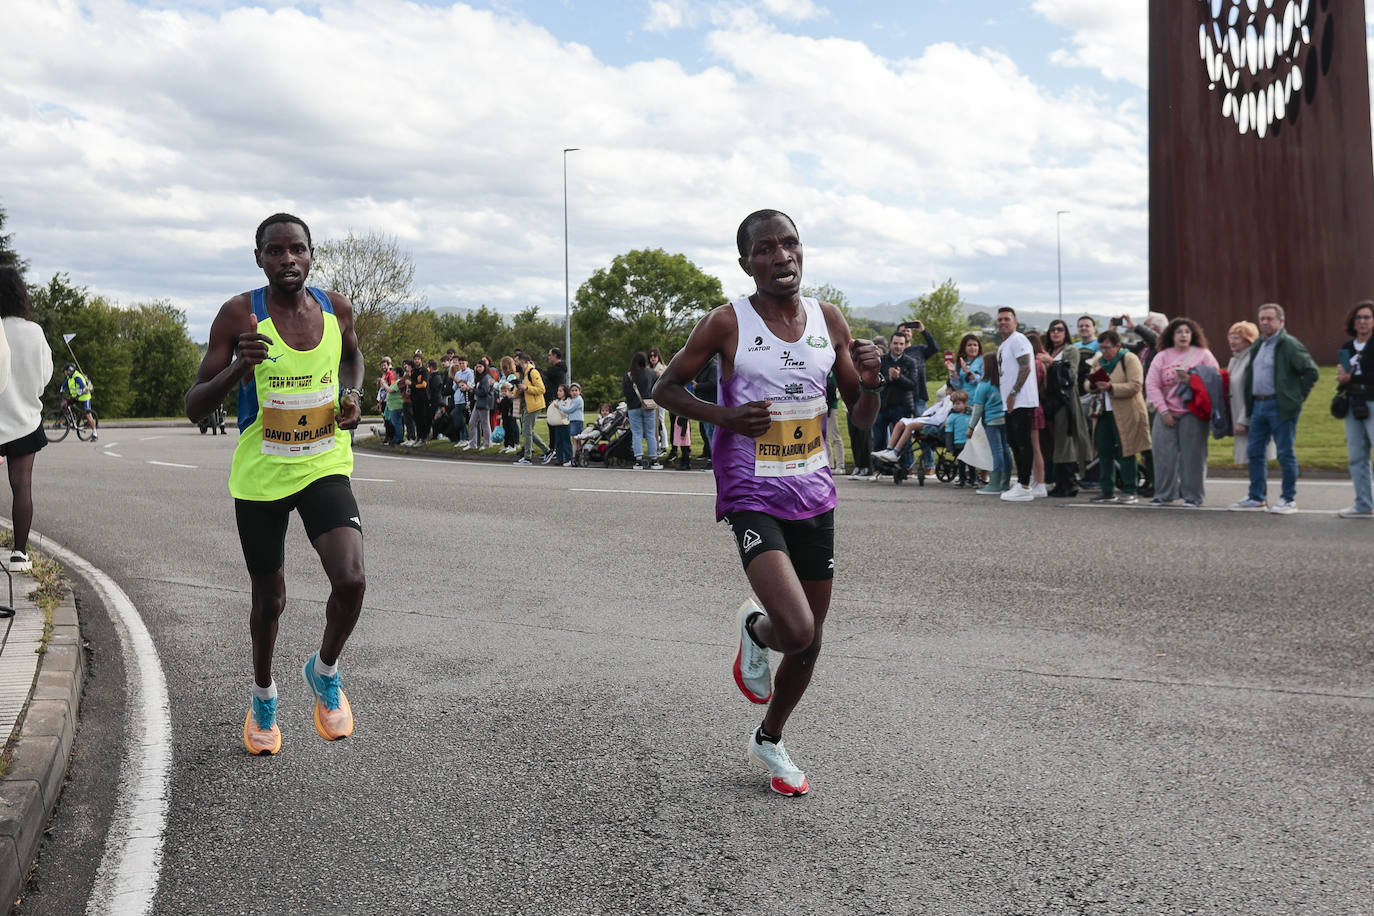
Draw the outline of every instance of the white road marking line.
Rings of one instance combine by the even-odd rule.
[[[165,462],[153,460],[145,462],[152,465],[191,469],[196,469],[198,466],[193,465]]]
[[[379,482],[396,482],[392,479],[373,478],[357,477],[355,476],[350,479],[354,481]]]
[[[34,533],[38,545],[69,568],[78,572],[89,582],[112,613],[125,661],[129,708],[128,736],[121,761],[119,794],[86,912],[92,916],[107,914],[145,914],[151,909],[158,882],[168,802],[171,749],[171,723],[166,682],[156,647],[138,611],[125,592],[109,576],[66,548]]]
[[[112,452],[107,449],[103,454],[110,457],[123,458],[122,454]]]
[[[160,435],[156,435],[158,436],[141,437],[139,441],[151,441],[162,438],[164,437]]]
[[[691,496],[704,497],[715,497],[715,493],[675,491],[639,490],[600,488],[569,488],[569,492],[606,493],[623,494],[654,495]]]

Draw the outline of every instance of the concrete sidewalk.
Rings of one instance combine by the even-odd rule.
[[[45,623],[43,611],[28,596],[36,584],[26,573],[13,574],[14,620],[0,619],[0,638],[5,638],[0,657],[0,733],[6,740],[7,765],[0,775],[0,913],[7,913],[23,890],[28,872],[37,858],[43,833],[63,785],[72,747],[85,671],[85,659],[72,592],[66,591],[52,614],[52,631],[45,651],[40,653]],[[4,581],[0,579],[0,602],[8,599]]]

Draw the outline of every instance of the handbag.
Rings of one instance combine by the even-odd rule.
[[[1343,421],[1349,412],[1350,404],[1350,396],[1347,389],[1341,388],[1333,398],[1330,407],[1331,413],[1334,418]]]
[[[968,437],[962,451],[959,455],[959,460],[972,467],[982,470],[991,471],[993,467],[993,459],[991,447],[987,436],[985,424],[980,423]]]
[[[569,425],[569,420],[566,414],[554,403],[547,404],[546,417],[546,422],[549,427],[559,427]]]

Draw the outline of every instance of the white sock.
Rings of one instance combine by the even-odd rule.
[[[332,665],[326,665],[322,660],[318,653],[315,656],[314,666],[316,674],[325,677],[332,676],[337,673],[338,667],[338,661]]]
[[[255,698],[265,701],[277,698],[278,693],[275,682],[266,687],[258,686],[254,681],[253,690],[253,694]]]

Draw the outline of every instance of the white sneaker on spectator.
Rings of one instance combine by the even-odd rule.
[[[1358,510],[1356,506],[1352,505],[1337,511],[1338,518],[1353,519],[1374,519],[1374,510]]]
[[[899,453],[895,449],[889,448],[872,453],[876,457],[880,457],[890,462],[896,463],[900,457]]]
[[[1040,482],[1036,482],[1030,487],[1033,498],[1048,498],[1048,491],[1044,483]]]
[[[454,443],[454,448],[466,448],[470,447],[470,440],[460,440]]]
[[[1281,500],[1267,510],[1273,514],[1293,514],[1297,512],[1298,508],[1295,500]]]
[[[1227,508],[1231,511],[1265,511],[1267,507],[1266,501],[1248,498],[1233,503]]]
[[[1000,494],[1000,499],[1004,501],[1032,501],[1034,497],[1032,489],[1018,483],[1012,484],[1011,488],[1005,491]]]
[[[662,463],[656,458],[650,466],[650,469],[655,470],[660,470],[664,467]]]

